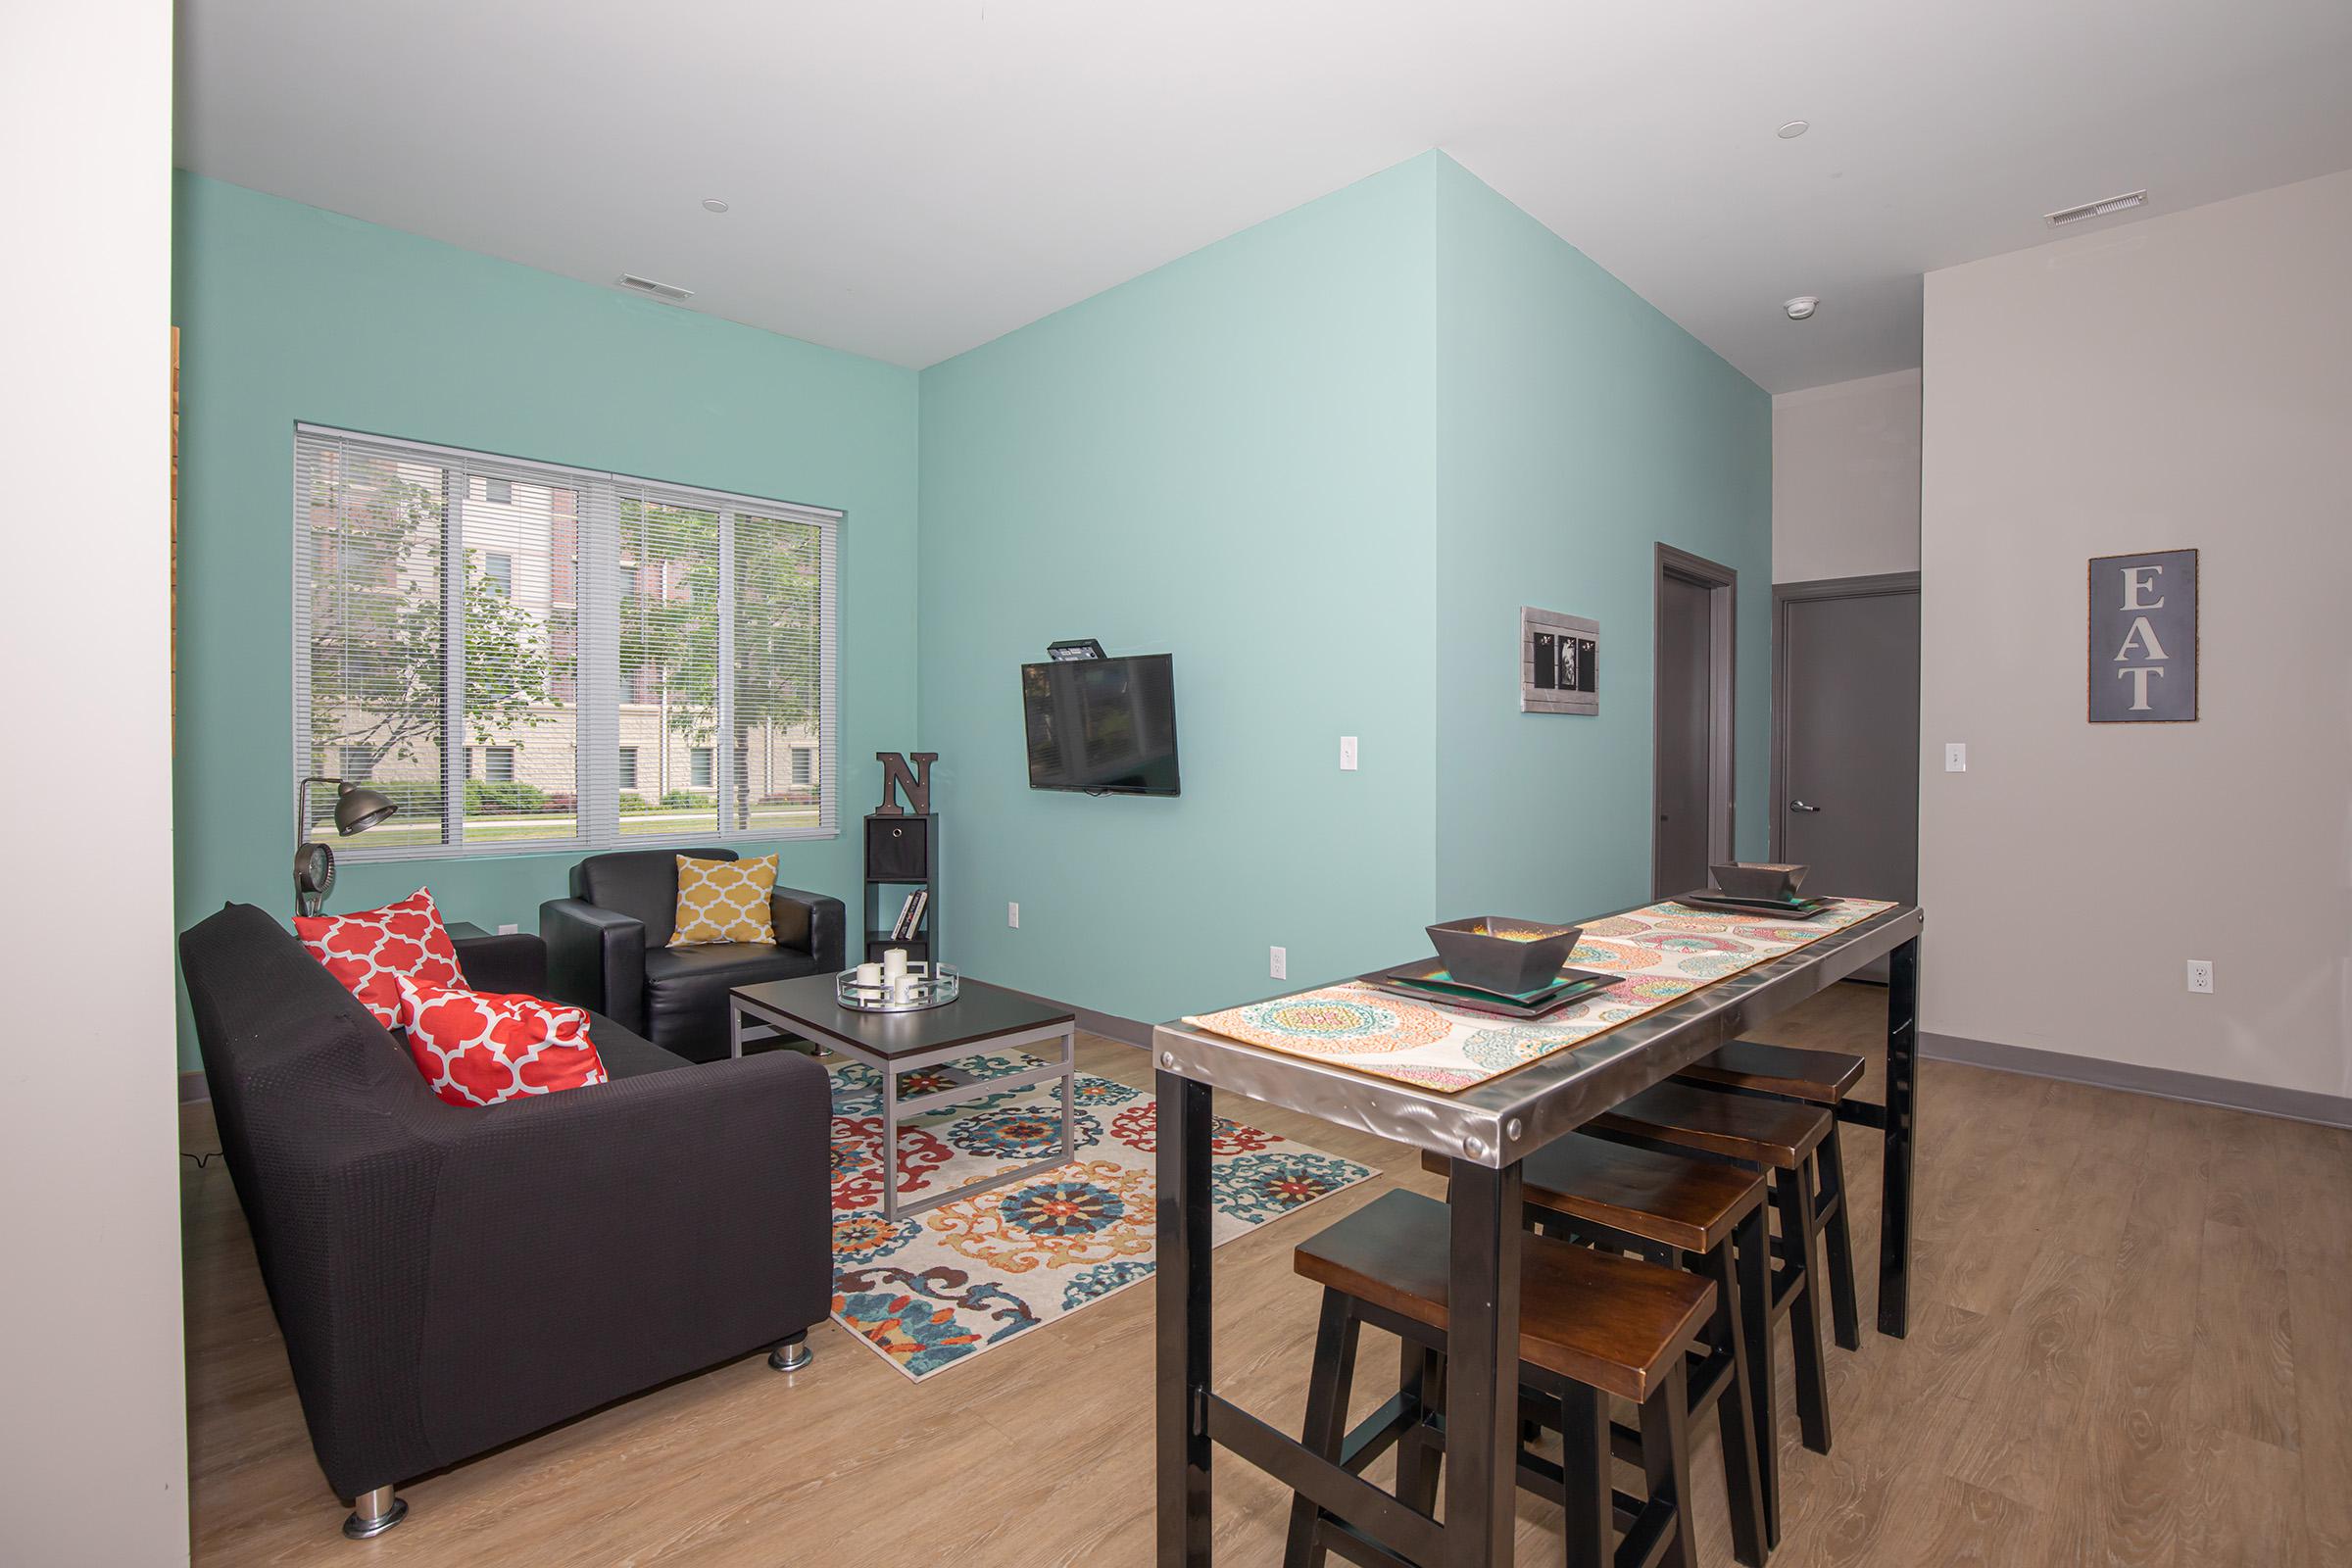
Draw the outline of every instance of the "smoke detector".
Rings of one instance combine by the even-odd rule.
[[[693,297],[693,290],[633,274],[622,274],[618,280],[622,286],[660,298],[672,303],[680,303]]]
[[[1819,306],[1818,296],[1799,296],[1785,301],[1784,310],[1788,318],[1793,321],[1802,321],[1814,316]]]
[[[2145,188],[2045,214],[2045,224],[2054,227],[2107,216],[2147,204],[2148,192]]]

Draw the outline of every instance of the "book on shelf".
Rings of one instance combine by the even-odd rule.
[[[909,907],[905,912],[906,927],[902,937],[912,940],[921,933],[928,904],[929,889],[919,889],[909,898]]]
[[[913,913],[917,895],[909,893],[906,898],[890,931],[890,937],[894,942],[906,940],[911,934]]]

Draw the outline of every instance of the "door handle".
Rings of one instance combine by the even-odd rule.
[[[1800,800],[1792,800],[1789,804],[1789,809],[1793,812],[1817,813],[1823,808]]]

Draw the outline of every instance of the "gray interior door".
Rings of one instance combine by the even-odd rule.
[[[1918,860],[1920,602],[1915,579],[1901,578],[1880,585],[1797,585],[1784,590],[1779,612],[1782,800],[1778,803],[1780,859],[1810,864],[1806,892],[1915,902]],[[1834,597],[1797,597],[1835,586],[1854,588]]]
[[[1657,729],[1655,793],[1658,826],[1655,838],[1654,892],[1663,897],[1706,886],[1709,879],[1713,665],[1711,594],[1707,586],[1669,574],[1660,583],[1656,717]]]

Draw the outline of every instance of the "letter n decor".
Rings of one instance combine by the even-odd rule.
[[[2093,723],[2195,721],[2198,716],[2198,551],[2188,549],[2091,559],[2088,565],[2088,720]]]

